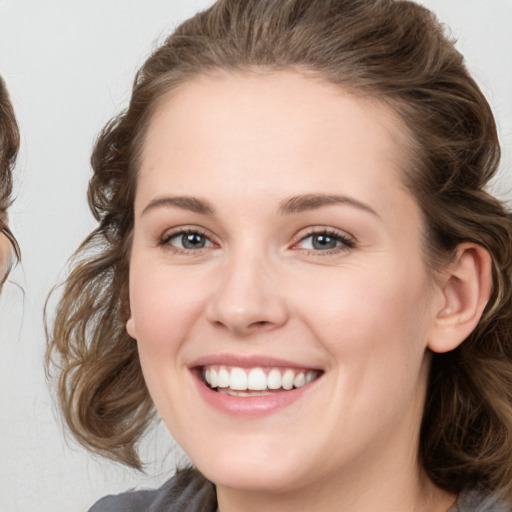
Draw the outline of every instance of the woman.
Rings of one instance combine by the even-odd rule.
[[[48,358],[59,370],[59,395],[66,420],[77,439],[94,451],[137,468],[141,465],[135,446],[157,412],[197,469],[181,471],[159,490],[102,499],[92,510],[246,510],[454,511],[510,510],[512,461],[511,216],[484,188],[498,167],[500,151],[492,112],[453,45],[429,11],[409,1],[375,0],[222,0],[180,26],[148,60],[137,76],[129,109],[105,127],[95,147],[89,201],[99,225],[81,247],[65,287],[49,339]]]
[[[19,247],[13,235],[8,226],[7,217],[7,211],[11,201],[12,185],[12,170],[19,147],[19,133],[14,114],[7,90],[4,82],[0,77],[0,227],[2,235],[0,237],[0,289],[7,278],[8,272],[12,259],[11,254],[13,250],[17,259],[20,259],[20,254]]]

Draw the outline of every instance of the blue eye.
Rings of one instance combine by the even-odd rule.
[[[354,242],[348,238],[337,233],[333,233],[325,231],[321,231],[312,233],[304,237],[297,243],[295,247],[313,251],[328,251],[348,249],[354,247]]]
[[[196,250],[214,246],[210,239],[203,234],[197,231],[182,231],[172,234],[164,239],[162,243],[167,244],[179,249],[186,250]]]
[[[311,235],[312,240],[312,244],[313,248],[317,250],[321,250],[332,249],[338,246],[339,242],[336,238],[323,234],[316,235]]]

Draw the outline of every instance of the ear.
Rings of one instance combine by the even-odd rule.
[[[470,243],[463,243],[457,247],[454,258],[447,268],[441,275],[440,291],[442,297],[440,302],[442,306],[437,312],[435,320],[435,327],[428,342],[428,346],[432,351],[440,353],[449,351],[454,349],[464,341],[476,327],[492,292],[492,265],[490,256],[486,249],[476,244]]]
[[[135,339],[137,338],[136,333],[135,321],[134,320],[132,315],[131,314],[126,322],[126,330],[128,334],[131,338]]]
[[[121,293],[122,293],[122,309],[124,318],[127,318],[125,325],[126,330],[128,334],[131,338],[136,339],[136,333],[135,322],[131,310],[129,294],[129,288],[127,284],[123,289]]]

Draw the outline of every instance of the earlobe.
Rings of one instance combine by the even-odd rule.
[[[126,330],[128,334],[131,338],[136,339],[136,331],[135,324],[134,320],[132,316],[130,316],[126,323]]]
[[[455,256],[443,275],[440,290],[442,294],[443,304],[435,319],[435,328],[429,340],[428,347],[435,352],[446,352],[454,349],[464,341],[476,327],[490,297],[492,289],[492,282],[491,259],[487,250],[478,245],[470,243],[459,244],[456,250]]]

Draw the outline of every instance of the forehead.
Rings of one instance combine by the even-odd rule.
[[[235,183],[240,187],[278,186],[288,179],[286,185],[329,189],[334,175],[343,177],[345,185],[357,192],[358,185],[369,179],[375,182],[390,180],[385,174],[393,173],[393,182],[401,182],[402,167],[407,159],[406,131],[400,119],[388,105],[374,99],[357,97],[334,85],[313,77],[292,72],[224,73],[201,76],[183,84],[160,100],[149,124],[141,154],[137,196],[154,193],[164,179],[175,187],[188,187],[187,182],[193,179],[196,189],[206,182],[218,179]]]

